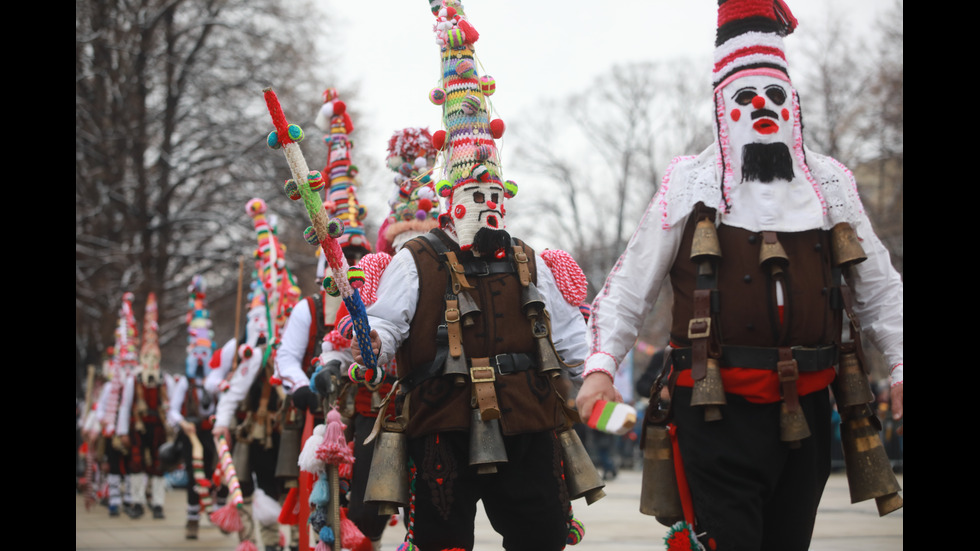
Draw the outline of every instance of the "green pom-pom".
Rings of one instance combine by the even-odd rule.
[[[275,150],[280,149],[281,145],[279,141],[278,136],[276,131],[272,131],[267,138],[267,144],[270,148]]]
[[[297,200],[301,198],[301,196],[299,188],[295,181],[291,179],[285,181],[284,188],[284,192],[289,198],[293,200]]]
[[[332,218],[328,221],[327,228],[327,232],[329,236],[335,239],[339,238],[343,235],[344,231],[344,224],[340,219],[336,218]]]
[[[514,197],[518,191],[518,187],[517,183],[512,180],[508,180],[504,182],[505,192],[505,197],[510,198]]]
[[[304,239],[310,244],[315,246],[319,245],[319,239],[314,228],[312,226],[308,226],[304,231]]]
[[[339,297],[340,291],[336,283],[331,276],[326,276],[323,280],[322,285],[325,292],[329,295],[333,297]]]
[[[451,195],[452,191],[452,183],[448,180],[440,180],[436,185],[436,191],[439,195],[443,197],[447,197]]]
[[[289,138],[295,142],[299,142],[303,140],[305,136],[302,128],[298,125],[294,124],[290,124],[287,128]]]

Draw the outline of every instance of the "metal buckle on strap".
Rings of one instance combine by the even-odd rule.
[[[460,313],[459,309],[455,308],[450,308],[445,310],[445,319],[447,323],[458,323],[460,319]]]
[[[699,318],[693,318],[689,321],[688,336],[689,339],[707,338],[710,334],[710,317],[701,317]]]
[[[488,262],[481,260],[474,260],[466,263],[466,275],[476,276],[478,277],[490,275],[490,267]]]
[[[493,367],[488,365],[489,366],[480,366],[470,367],[471,383],[495,382],[495,371]],[[489,374],[479,378],[476,373],[481,371],[488,373]]]

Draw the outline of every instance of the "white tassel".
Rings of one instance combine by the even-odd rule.
[[[315,427],[312,434],[306,441],[298,459],[298,465],[302,471],[314,474],[324,470],[325,466],[324,462],[316,457],[316,451],[322,443],[325,434],[326,426],[322,424]]]

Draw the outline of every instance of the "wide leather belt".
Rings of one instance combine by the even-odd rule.
[[[731,346],[723,346],[720,361],[722,367],[736,367],[771,370],[776,371],[780,360],[778,348]],[[834,344],[820,347],[791,347],[793,359],[797,361],[799,372],[816,372],[832,367],[837,363],[838,349]],[[671,359],[675,368],[680,370],[691,369],[692,352],[691,348],[678,348],[671,351]]]
[[[534,362],[528,354],[520,353],[500,354],[489,358],[489,365],[494,368],[495,374],[504,375],[525,371],[534,367]],[[441,373],[442,363],[436,366],[439,356],[437,352],[437,361],[426,363],[416,367],[412,374],[403,378],[400,385],[405,388],[406,392],[418,387],[421,383],[430,378]],[[443,355],[442,362],[446,361]],[[440,369],[438,374],[435,368]]]
[[[508,260],[494,261],[489,261],[474,259],[467,261],[463,264],[465,275],[470,276],[482,276],[499,274],[504,273],[513,273],[516,271],[513,263]]]

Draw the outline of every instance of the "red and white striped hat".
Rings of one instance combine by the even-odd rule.
[[[734,78],[747,74],[766,74],[790,82],[789,73],[782,38],[795,30],[797,21],[783,0],[719,0],[717,29],[713,73],[713,85],[718,89]]]

